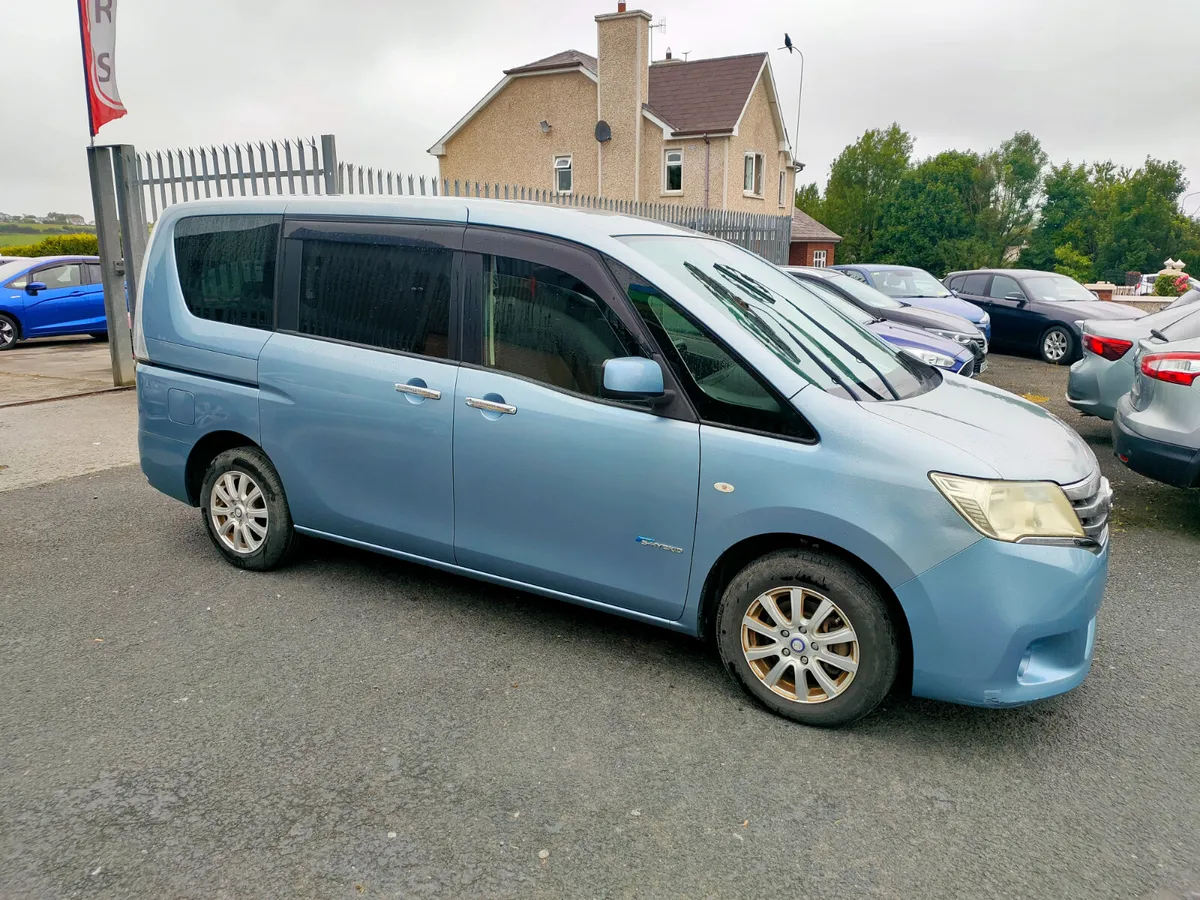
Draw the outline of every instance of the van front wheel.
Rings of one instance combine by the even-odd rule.
[[[793,550],[770,553],[745,567],[727,586],[717,613],[717,642],[723,662],[742,687],[768,709],[798,722],[816,726],[843,726],[866,716],[884,699],[895,681],[899,663],[899,650],[894,626],[882,595],[860,572],[838,558],[814,551]]]
[[[287,560],[293,552],[297,539],[281,482],[266,454],[254,447],[239,447],[225,451],[214,458],[207,469],[201,492],[201,510],[207,531],[215,546],[230,563],[240,568],[263,571],[275,568]]]

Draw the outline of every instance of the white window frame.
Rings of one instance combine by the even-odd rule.
[[[555,193],[564,194],[571,194],[573,191],[573,158],[571,154],[555,156],[553,160],[553,188]],[[560,188],[559,181],[559,173],[566,170],[571,186],[564,190]]]
[[[683,171],[684,149],[681,147],[664,149],[663,167],[662,195],[681,195],[683,191]],[[669,188],[669,179],[668,174],[670,167],[678,165],[680,172],[680,186],[677,190]],[[676,162],[671,162],[671,156],[679,156]]]
[[[827,267],[827,250],[822,249],[813,251],[813,259],[812,266],[820,268]]]
[[[746,151],[744,155],[743,178],[743,194],[750,197],[763,198],[763,182],[765,159],[762,153],[755,151]],[[746,162],[752,160],[750,170],[752,189],[746,188]]]

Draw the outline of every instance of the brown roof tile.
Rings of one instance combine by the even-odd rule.
[[[747,101],[766,58],[765,52],[744,55],[682,62],[658,63],[650,67],[648,104],[654,113],[668,122],[676,133],[693,133],[730,131],[735,126]]]
[[[800,241],[816,241],[836,243],[842,240],[841,236],[837,234],[801,210],[794,209],[790,238],[791,242]]]
[[[520,74],[579,65],[583,66],[594,74],[598,71],[598,65],[596,57],[574,50],[567,50],[516,68],[504,70],[505,75]]]

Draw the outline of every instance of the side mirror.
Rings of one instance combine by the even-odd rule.
[[[1019,292],[1011,292],[1006,294],[1004,299],[1022,304],[1024,304],[1026,300],[1025,296]]]
[[[42,282],[31,282],[27,284],[25,289],[28,294],[35,295],[39,292],[47,289],[47,285]]]
[[[606,360],[603,365],[603,390],[604,396],[611,399],[631,401],[648,401],[654,406],[664,405],[672,400],[672,392],[665,391],[663,372],[659,363],[654,360],[637,357],[625,357]]]

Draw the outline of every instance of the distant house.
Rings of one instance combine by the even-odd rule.
[[[617,12],[597,15],[597,56],[570,49],[503,72],[503,78],[428,150],[437,158],[442,179],[497,183],[619,199],[785,215],[792,206],[796,170],[768,55],[764,52],[700,60],[650,59],[650,13],[627,9],[622,1]]]
[[[801,210],[796,208],[793,212],[789,253],[789,264],[801,266],[832,266],[835,262],[835,247],[843,238]]]

